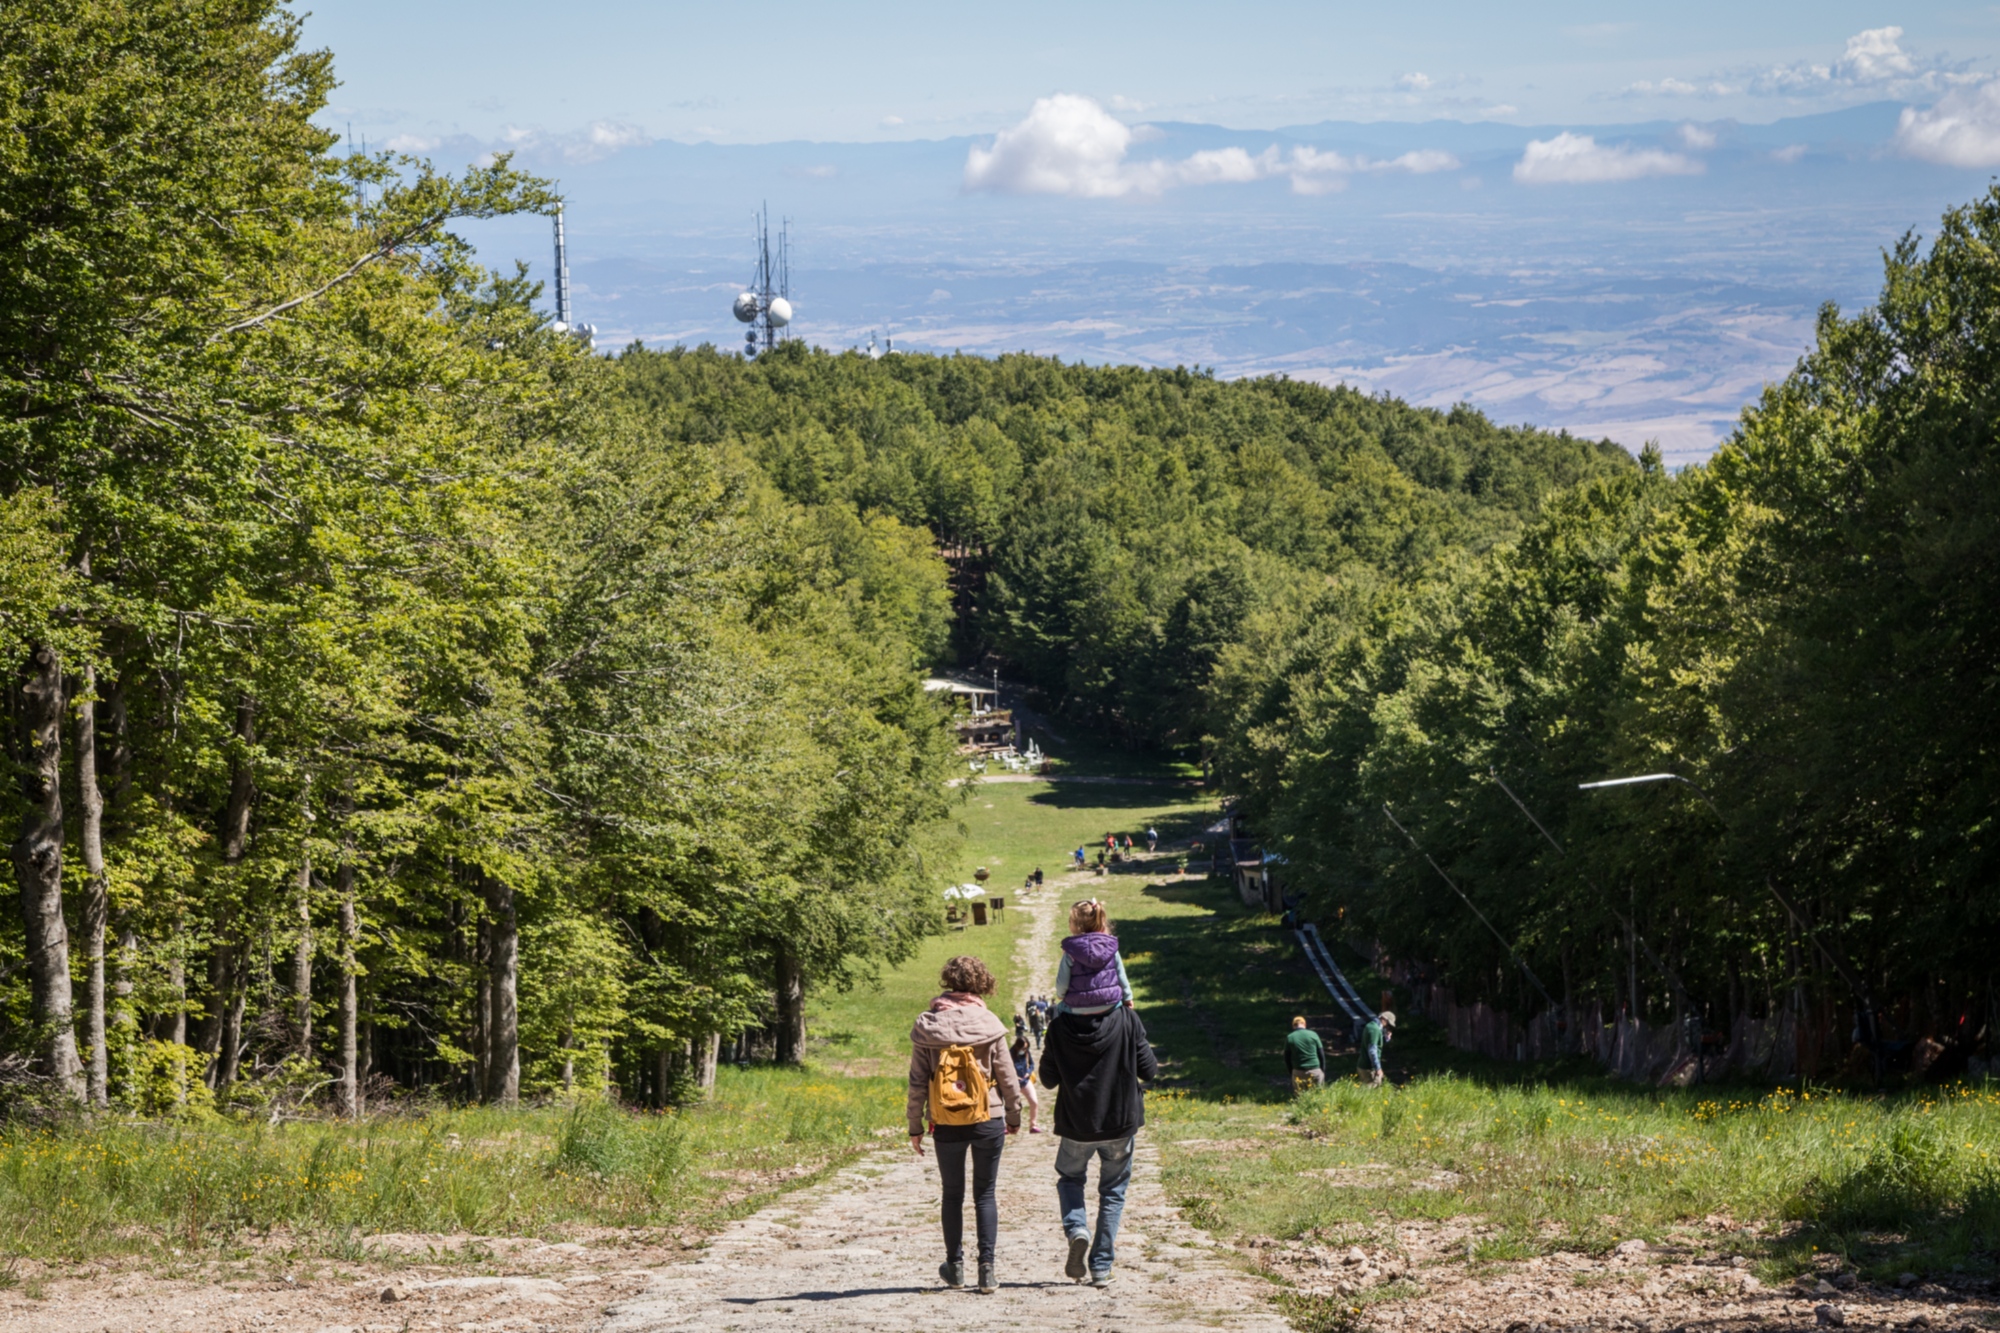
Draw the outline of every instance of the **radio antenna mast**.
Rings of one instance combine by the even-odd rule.
[[[554,260],[556,316],[551,328],[558,333],[568,333],[585,343],[588,350],[594,351],[594,326],[587,324],[577,325],[572,323],[571,293],[567,260],[563,210],[559,203],[554,215]]]
[[[746,326],[744,356],[750,359],[774,349],[783,336],[780,331],[791,323],[794,314],[789,296],[788,221],[783,218],[774,256],[768,226],[768,205],[752,217],[756,228],[756,260],[751,285],[732,301],[732,314]]]

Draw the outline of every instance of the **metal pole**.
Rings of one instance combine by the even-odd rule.
[[[563,211],[559,204],[554,216],[555,280],[556,325],[558,331],[567,331],[571,323],[571,311],[569,281],[567,266]]]

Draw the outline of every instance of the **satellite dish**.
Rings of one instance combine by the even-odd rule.
[[[758,304],[756,294],[748,290],[739,294],[733,301],[732,312],[740,322],[748,323],[754,321],[758,312]]]
[[[552,331],[559,334],[567,332],[570,326],[564,321],[559,319],[552,322],[550,326]]]
[[[745,359],[754,359],[757,354],[757,348],[753,345],[747,345],[744,350],[743,355]]]
[[[793,312],[788,300],[782,296],[772,300],[768,308],[769,323],[774,327],[784,327],[791,321]]]

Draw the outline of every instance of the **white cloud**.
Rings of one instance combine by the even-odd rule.
[[[1394,87],[1402,91],[1421,92],[1429,90],[1433,85],[1433,80],[1426,74],[1419,72],[1412,72],[1401,75],[1394,80]]]
[[[1685,80],[1669,77],[1656,81],[1638,81],[1624,89],[1622,95],[1627,97],[1644,96],[1689,97],[1716,98],[1739,92],[1740,88],[1718,81],[1699,84]]]
[[[884,127],[894,127],[903,125],[905,123],[904,118],[896,115],[888,115],[881,119],[880,124]]]
[[[1850,91],[1940,89],[1969,81],[1963,69],[1939,58],[1921,58],[1901,48],[1904,29],[1894,25],[1861,31],[1847,39],[1841,57],[1826,64],[1801,62],[1765,69],[1750,80],[1749,88],[1753,93],[1798,96]]]
[[[639,126],[621,122],[597,121],[580,130],[553,134],[534,128],[509,127],[502,136],[506,148],[524,157],[539,161],[592,162],[606,158],[625,148],[640,147],[652,142],[651,137]]]
[[[1326,194],[1342,188],[1357,173],[1425,174],[1458,169],[1460,160],[1440,150],[1415,150],[1385,161],[1298,146],[1287,157],[1272,145],[1256,155],[1241,147],[1204,150],[1181,159],[1129,160],[1129,149],[1149,135],[1114,118],[1092,99],[1069,93],[1038,99],[1023,122],[999,133],[987,149],[975,145],[968,153],[963,180],[966,191],[1100,198],[1157,195],[1176,187],[1244,183],[1286,176],[1298,194]]]
[[[1978,80],[1962,62],[1918,55],[1902,47],[1903,29],[1894,25],[1861,31],[1847,38],[1839,57],[1821,61],[1808,60],[1760,68],[1746,68],[1696,79],[1672,77],[1634,82],[1621,92],[1624,97],[1667,97],[1718,98],[1746,92],[1759,95],[1804,98],[1940,92]]]
[[[1993,80],[1975,88],[1951,91],[1929,109],[1904,108],[1894,138],[1895,146],[1906,155],[1944,165],[1971,168],[2000,167],[2000,80]]]
[[[1515,181],[1528,184],[1617,182],[1656,176],[1701,174],[1704,165],[1680,153],[1623,146],[1612,147],[1597,144],[1593,136],[1563,132],[1552,139],[1531,141],[1513,170]]]
[[[1683,147],[1692,151],[1703,151],[1714,148],[1717,142],[1717,136],[1713,131],[1692,123],[1686,123],[1679,127],[1677,133]]]
[[[1124,160],[1132,139],[1131,129],[1104,111],[1093,99],[1071,94],[1060,94],[1037,100],[1022,123],[997,134],[991,148],[971,147],[964,171],[964,187],[969,191],[1055,194],[1082,197],[1118,197],[1147,189],[1140,176],[1134,174]]]
[[[1786,164],[1793,164],[1803,159],[1808,150],[1807,145],[1801,143],[1788,145],[1774,151],[1769,155],[1776,161]]]

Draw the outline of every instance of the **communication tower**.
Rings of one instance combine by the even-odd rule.
[[[732,303],[732,312],[736,319],[746,325],[744,356],[750,358],[773,349],[783,337],[780,331],[791,323],[793,312],[789,297],[788,221],[783,219],[774,253],[768,226],[768,208],[767,204],[759,214],[753,215],[756,225],[757,260],[750,288],[740,293]]]
[[[595,327],[589,324],[573,324],[572,318],[569,274],[567,266],[565,233],[562,208],[559,204],[554,216],[555,286],[556,317],[551,329],[558,333],[568,333],[584,343],[588,350],[594,351]]]

